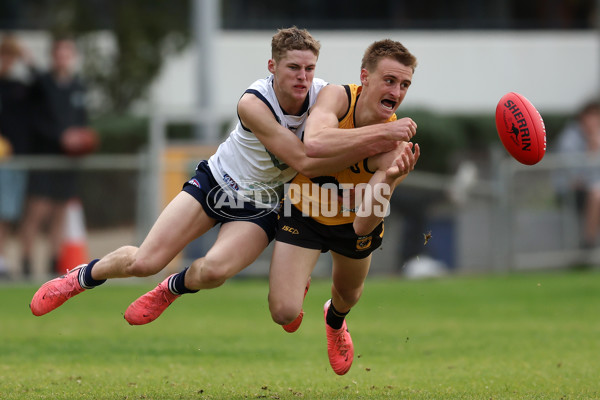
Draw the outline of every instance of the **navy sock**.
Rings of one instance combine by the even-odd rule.
[[[168,285],[169,289],[173,294],[180,295],[188,293],[195,293],[199,290],[192,290],[188,289],[185,285],[185,275],[189,267],[187,267],[182,271],[170,278]]]
[[[92,277],[91,272],[93,267],[100,259],[94,259],[84,267],[80,270],[78,278],[81,286],[85,289],[91,289],[104,283],[107,279],[101,280],[96,280]]]
[[[345,318],[349,311],[344,313],[337,311],[333,305],[333,302],[331,302],[326,316],[326,321],[329,326],[334,329],[340,329],[342,326]]]

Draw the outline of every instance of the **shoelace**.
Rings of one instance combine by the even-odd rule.
[[[172,292],[171,294],[167,287],[167,289],[161,289],[162,301],[163,299],[164,303],[170,303],[171,301],[170,297],[169,299],[169,295],[170,293],[172,297]]]
[[[160,292],[160,296],[159,298],[164,302],[160,305],[164,304],[168,304],[172,302],[173,300],[170,296],[174,296],[167,287],[162,287],[164,286],[160,285],[154,290],[156,290]]]
[[[346,330],[340,330],[339,334],[335,336],[337,336],[335,341],[335,345],[341,355],[346,356],[350,348],[350,347],[346,339]]]
[[[73,292],[76,287],[75,283],[70,281],[66,282],[70,284],[70,288],[66,291],[60,290],[53,287],[49,287],[48,292],[53,296],[65,296],[67,299],[73,296]],[[65,275],[61,276],[62,279],[67,279],[70,272],[74,271],[76,269],[68,270],[67,268],[67,271]]]

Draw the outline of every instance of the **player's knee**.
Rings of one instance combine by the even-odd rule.
[[[227,266],[226,263],[213,259],[209,257],[205,257],[203,260],[201,269],[200,278],[202,285],[214,288],[220,286],[225,283],[225,281],[231,277],[231,275]]]
[[[128,270],[129,275],[136,277],[146,277],[154,275],[156,272],[152,265],[148,263],[143,261],[135,260],[130,266]]]
[[[351,307],[358,303],[363,291],[363,287],[352,290],[338,292],[339,295],[345,304],[349,307]]]
[[[137,252],[133,252],[129,257],[127,270],[128,275],[138,277],[146,277],[154,275],[160,271],[164,266],[157,264],[152,258],[142,257],[138,257]]]
[[[269,302],[269,306],[272,318],[274,322],[280,325],[286,325],[294,321],[299,314],[302,309],[295,307],[292,305],[272,301],[270,297]]]

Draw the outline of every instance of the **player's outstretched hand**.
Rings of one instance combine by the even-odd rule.
[[[409,142],[404,145],[402,150],[392,163],[386,170],[386,177],[389,179],[394,180],[402,176],[407,174],[413,170],[420,155],[420,148],[418,144],[414,144]]]

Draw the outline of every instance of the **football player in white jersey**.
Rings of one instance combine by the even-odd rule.
[[[272,57],[268,62],[269,78],[254,83],[239,100],[237,109],[239,120],[236,128],[211,159],[200,163],[193,178],[184,184],[183,190],[166,206],[140,247],[123,246],[100,259],[96,259],[42,285],[29,304],[33,314],[39,316],[50,312],[75,295],[99,285],[112,278],[145,277],[159,273],[189,243],[202,235],[218,223],[222,223],[216,241],[206,254],[179,273],[169,276],[154,289],[134,301],[125,312],[125,319],[132,325],[145,324],[155,320],[179,295],[217,287],[252,263],[273,239],[277,224],[276,205],[283,190],[282,185],[298,171],[308,176],[316,176],[339,171],[369,156],[394,149],[398,140],[408,141],[415,132],[406,126],[398,126],[394,129],[373,127],[353,135],[345,135],[343,142],[336,140],[335,148],[305,148],[302,142],[303,126],[309,109],[325,82],[313,79],[321,44],[306,31],[294,27],[280,30],[272,37]]]

